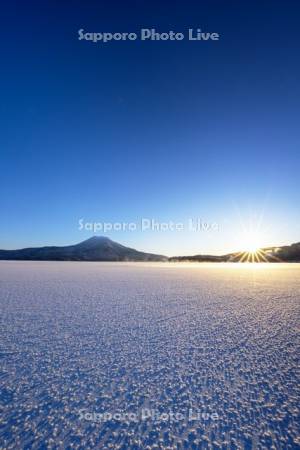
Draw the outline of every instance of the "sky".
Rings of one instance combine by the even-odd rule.
[[[300,242],[299,179],[300,149],[299,122],[300,104],[299,19],[300,7],[296,1],[122,1],[4,2],[2,6],[2,53],[0,122],[1,126],[0,141],[0,248],[12,249],[33,246],[74,244],[95,235],[105,235],[123,244],[143,250],[170,255],[209,253],[219,254],[242,249],[246,231],[253,228],[262,246]],[[88,32],[139,32],[143,28],[154,28],[159,32],[180,31],[187,36],[189,28],[219,33],[219,41],[140,41],[92,42],[78,39],[78,29]],[[142,219],[170,224],[166,231],[141,229]],[[123,224],[121,230],[98,231],[98,226],[104,224]],[[193,230],[188,227],[191,221],[201,221],[201,229]],[[180,231],[171,229],[170,222],[183,224]],[[136,230],[125,228],[127,223],[135,223]]]

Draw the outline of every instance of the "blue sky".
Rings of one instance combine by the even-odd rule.
[[[264,245],[291,243],[300,240],[299,186],[300,140],[299,134],[300,76],[298,20],[299,8],[296,2],[247,1],[177,2],[100,2],[63,2],[59,4],[47,2],[15,2],[2,6],[4,25],[1,80],[0,139],[1,165],[0,192],[0,248],[69,244],[89,238],[93,233],[79,230],[79,219],[89,222],[139,222],[142,217],[183,222],[197,217],[209,223],[218,222],[218,232],[114,232],[107,234],[114,240],[144,250],[168,254],[219,253],[238,249],[241,244],[241,220],[247,225],[263,215],[259,233]],[[203,31],[220,33],[220,42],[166,41],[154,42],[128,41],[95,44],[78,40],[78,29],[96,32],[134,32],[153,27],[160,31],[174,30],[186,34],[188,29],[200,27]]]

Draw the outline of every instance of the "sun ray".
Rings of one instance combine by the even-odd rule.
[[[237,261],[241,263],[266,263],[274,261],[280,262],[281,261],[273,252],[271,253],[265,251],[261,248],[258,248],[254,251],[248,251],[240,252],[235,255],[233,260]]]
[[[264,262],[268,262],[268,259],[266,258],[265,253],[262,249],[259,249],[257,252],[257,256],[261,258]]]

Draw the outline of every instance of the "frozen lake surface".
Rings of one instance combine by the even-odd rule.
[[[17,262],[0,261],[0,365],[0,392],[1,396],[0,449],[153,449],[157,448],[180,449],[300,449],[299,428],[299,379],[297,375],[299,342],[300,264],[247,265],[131,263]]]

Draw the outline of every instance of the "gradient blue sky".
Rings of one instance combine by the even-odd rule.
[[[113,232],[108,235],[121,243],[144,250],[168,254],[220,253],[240,249],[241,220],[247,224],[262,215],[263,245],[291,243],[300,240],[299,183],[300,144],[299,129],[300,106],[299,19],[300,8],[296,1],[161,1],[20,2],[2,4],[2,48],[0,134],[1,169],[0,188],[0,248],[69,244],[89,238],[93,233],[78,231],[78,219],[83,218],[86,222],[137,221],[142,217],[185,222],[191,217],[219,223],[219,232]],[[97,32],[138,31],[153,27],[160,31],[187,32],[189,27],[220,34],[220,42],[118,42],[95,44],[78,40],[78,29]]]

